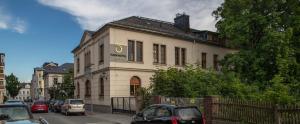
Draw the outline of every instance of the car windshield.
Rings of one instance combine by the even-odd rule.
[[[7,120],[11,121],[20,120],[26,120],[30,119],[30,117],[28,111],[25,107],[0,107],[0,120]]]
[[[83,104],[83,100],[70,100],[70,104]]]
[[[176,114],[182,119],[184,120],[188,120],[201,117],[201,115],[200,111],[196,108],[179,108],[175,110]]]

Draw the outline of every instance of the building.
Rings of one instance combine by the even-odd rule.
[[[0,53],[0,103],[2,103],[5,95],[6,95],[6,90],[5,85],[6,87],[5,76],[5,55],[4,53]]]
[[[30,88],[31,84],[29,83],[20,83],[20,84],[22,88],[20,89],[19,94],[14,98],[18,100],[26,101],[30,99],[31,99],[30,92]]]
[[[34,72],[32,76],[31,85],[31,97],[34,99],[43,99],[44,97],[44,91],[45,93],[44,87],[43,72],[43,68],[37,67],[38,68],[34,68]]]
[[[51,62],[47,62],[43,64],[42,67],[38,67],[34,69],[34,72],[32,78],[32,84],[31,91],[34,93],[31,93],[32,98],[37,99],[49,99],[50,97],[49,92],[48,94],[48,89],[53,86],[53,84],[57,83],[59,84],[63,82],[63,75],[67,73],[71,69],[73,69],[73,63],[68,63],[62,64],[60,67],[57,63]]]
[[[187,64],[195,64],[207,68],[212,68],[219,69],[218,60],[222,59],[226,54],[234,52],[235,50],[225,47],[226,40],[218,38],[218,34],[210,31],[204,31],[190,28],[189,23],[189,16],[184,14],[177,14],[174,20],[174,23],[141,17],[134,16],[108,23],[96,31],[85,31],[79,44],[73,51],[74,57],[74,81],[76,89],[75,94],[78,98],[84,99],[87,104],[93,104],[95,111],[102,111],[109,112],[111,107],[111,97],[129,97],[135,95],[137,88],[149,86],[151,77],[156,69],[166,69],[169,67],[176,67],[180,68]]]
[[[45,97],[46,99],[50,99],[50,94],[48,93],[48,89],[54,86],[54,84],[59,84],[63,83],[63,78],[65,74],[69,73],[70,70],[73,70],[74,66],[74,64],[72,63],[65,63],[60,66],[53,66],[44,68],[44,73],[43,77],[45,85]]]

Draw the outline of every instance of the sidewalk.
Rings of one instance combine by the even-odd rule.
[[[116,123],[117,124],[130,124],[132,115],[122,114],[114,113],[116,114],[106,113],[96,113],[94,112],[86,111],[86,114],[92,117],[98,118],[102,120],[105,120]]]

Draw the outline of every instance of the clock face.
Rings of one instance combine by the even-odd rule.
[[[123,49],[121,45],[116,45],[115,50],[117,53],[122,53]]]

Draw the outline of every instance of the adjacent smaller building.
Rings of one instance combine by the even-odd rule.
[[[30,89],[31,83],[20,83],[22,88],[20,89],[19,94],[14,98],[18,100],[26,101],[30,99],[31,99],[30,93]]]
[[[71,70],[73,70],[73,63],[65,63],[59,66],[57,63],[51,62],[46,62],[41,66],[43,67],[38,67],[34,69],[34,73],[32,77],[31,91],[32,91],[31,95],[33,99],[46,99],[46,100],[50,99],[50,95],[48,91],[48,89],[54,86],[53,84],[59,84],[63,82],[63,76]]]
[[[65,74],[69,73],[69,71],[73,70],[73,65],[74,67],[73,63],[67,63],[63,64],[59,66],[53,66],[45,67],[44,69],[44,73],[43,77],[45,84],[45,99],[50,99],[50,94],[48,93],[48,89],[54,86],[54,84],[59,84],[63,83],[63,78]]]

